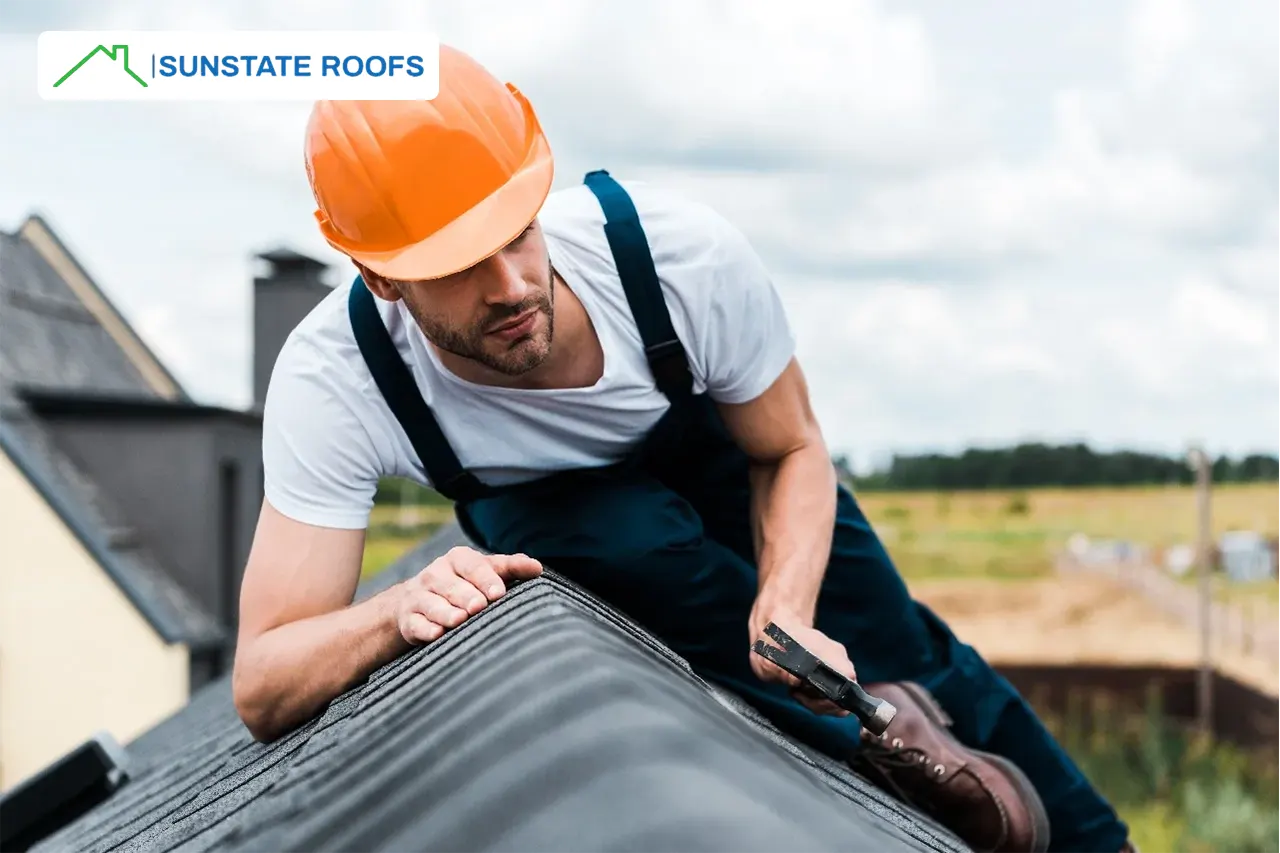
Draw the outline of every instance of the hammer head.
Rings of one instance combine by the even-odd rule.
[[[868,696],[871,705],[870,713],[864,716],[859,714],[860,720],[865,728],[874,735],[878,736],[884,733],[896,715],[896,707],[884,699]]]

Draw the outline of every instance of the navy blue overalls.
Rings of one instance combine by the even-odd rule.
[[[672,403],[632,456],[612,466],[559,473],[528,483],[500,488],[487,487],[460,464],[395,349],[362,279],[355,279],[349,310],[356,337],[372,374],[439,492],[454,500],[459,522],[475,543],[495,553],[526,553],[613,605],[657,635],[701,675],[742,695],[780,728],[837,758],[846,759],[859,743],[858,719],[815,715],[793,699],[784,686],[760,682],[750,670],[747,619],[758,586],[751,528],[748,458],[730,437],[711,398],[694,394],[683,347],[674,331],[641,224],[629,196],[605,171],[595,171],[585,178],[604,210],[607,237],[656,382]],[[954,721],[953,733],[967,745],[1004,756],[1021,766],[1041,794],[1051,819],[1051,850],[1118,850],[1127,836],[1126,828],[1056,743],[1015,690],[925,606],[914,601],[851,493],[841,486],[831,556],[818,603],[816,627],[846,647],[862,682],[911,680],[928,688]]]

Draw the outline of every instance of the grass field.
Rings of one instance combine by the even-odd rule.
[[[1194,540],[1196,519],[1194,492],[1189,486],[1091,489],[1035,489],[1022,491],[887,493],[861,493],[858,499],[904,575],[910,578],[953,578],[969,576],[1020,578],[1044,576],[1052,572],[1052,556],[1077,531],[1091,537],[1123,539],[1159,548]],[[1252,529],[1274,537],[1277,532],[1280,489],[1276,484],[1233,484],[1216,487],[1212,498],[1212,518],[1215,534],[1236,529]],[[1260,590],[1274,590],[1273,583],[1259,585]]]
[[[420,541],[454,518],[453,507],[434,505],[412,507],[408,519],[403,514],[398,506],[379,505],[373,509],[366,541],[362,571],[362,577],[370,577],[395,560]]]
[[[1052,556],[1073,533],[1126,539],[1158,548],[1193,540],[1196,522],[1194,492],[1189,486],[1091,489],[1036,489],[1021,491],[960,492],[861,493],[858,499],[904,575],[913,580],[976,577],[1013,579],[1042,577],[1052,573]],[[1220,485],[1213,492],[1212,513],[1214,530],[1253,529],[1274,537],[1277,533],[1280,486],[1273,484]],[[365,556],[365,573],[375,572],[453,516],[449,507],[429,506],[414,508],[418,518],[408,527],[398,526],[399,507],[376,506]],[[1271,581],[1243,590],[1276,598],[1276,583]]]

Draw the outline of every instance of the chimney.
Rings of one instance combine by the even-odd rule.
[[[322,262],[289,249],[281,248],[258,254],[256,258],[267,263],[266,274],[254,278],[253,311],[253,378],[254,408],[260,411],[263,405],[273,367],[284,342],[295,327],[332,289],[321,279],[326,267]]]

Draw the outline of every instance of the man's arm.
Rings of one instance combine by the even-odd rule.
[[[349,608],[359,577],[365,534],[363,530],[330,529],[301,524],[283,515],[264,501],[241,589],[239,634],[233,677],[233,695],[238,712],[256,740],[272,740],[314,715],[333,699],[383,663],[409,648],[396,627],[393,589]]]
[[[830,556],[836,509],[836,473],[810,401],[807,385],[798,362],[793,358],[778,379],[761,395],[743,404],[718,404],[729,432],[751,459],[752,520],[759,573],[759,589],[749,622],[750,641],[760,638],[767,623],[775,622],[809,649],[852,678],[854,672],[844,648],[813,628],[817,601]],[[761,678],[797,686],[795,678],[756,655],[751,656],[752,667]],[[798,697],[817,712],[832,713],[839,711],[833,704]]]
[[[844,648],[814,628],[816,605],[831,550],[836,504],[836,473],[809,400],[808,388],[795,355],[795,339],[779,295],[764,264],[742,232],[708,207],[690,206],[687,233],[700,234],[699,262],[670,270],[674,288],[682,291],[690,309],[691,356],[705,376],[707,392],[717,403],[729,431],[751,460],[752,523],[760,586],[748,623],[749,643],[762,638],[764,627],[772,621],[828,664],[851,678],[855,673]],[[751,651],[743,647],[758,678],[798,687],[797,679]],[[818,713],[848,715],[836,705],[796,692],[797,699]]]
[[[273,740],[321,712],[333,699],[412,646],[433,640],[505,593],[507,580],[536,576],[541,566],[526,557],[486,556],[466,548],[454,549],[409,579],[361,603],[351,603],[360,578],[367,522],[379,478],[396,466],[391,442],[369,415],[361,378],[340,358],[303,335],[291,335],[277,358],[265,401],[262,445],[265,498],[242,582],[239,633],[233,679],[234,702],[243,721],[257,740]]]
[[[357,604],[351,604],[360,576],[365,532],[304,525],[285,516],[264,502],[241,589],[239,637],[233,676],[234,704],[255,740],[271,741],[311,718],[341,693],[364,680],[372,671],[418,644],[434,640],[504,594],[508,581],[537,576],[542,566],[525,556],[484,555],[467,548],[455,548],[413,577]]]
[[[810,626],[813,622],[818,594],[830,553],[835,512],[836,473],[810,403],[807,386],[798,362],[794,358],[778,379],[759,398],[741,405],[719,405],[729,431],[752,460],[753,528],[760,575],[759,607],[786,611]]]

